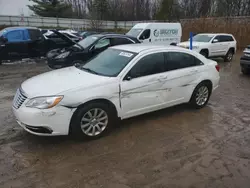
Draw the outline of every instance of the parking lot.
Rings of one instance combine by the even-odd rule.
[[[94,188],[98,187],[111,188],[183,188],[215,188],[232,187],[249,188],[250,182],[250,88],[250,77],[242,75],[240,71],[239,61],[240,53],[232,63],[225,63],[219,58],[221,78],[220,87],[214,93],[207,107],[200,110],[191,110],[188,105],[183,105],[123,121],[109,135],[98,140],[90,141],[76,141],[69,137],[39,137],[28,134],[18,126],[11,111],[12,100],[16,90],[23,81],[30,77],[49,70],[44,63],[30,64],[4,65],[0,66],[0,180],[0,188],[28,187],[32,188],[36,187],[43,188],[51,187],[66,188]]]

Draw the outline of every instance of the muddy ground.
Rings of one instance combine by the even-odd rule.
[[[109,135],[98,140],[85,142],[75,141],[68,137],[56,137],[52,138],[32,136],[21,129],[15,121],[11,111],[12,99],[17,88],[25,79],[42,72],[49,71],[43,63],[36,64],[4,65],[0,67],[0,188],[7,188],[95,188],[99,187],[110,188],[213,188],[233,187],[250,188],[250,77],[240,74],[239,56],[231,63],[225,63],[218,59],[221,69],[221,81],[219,89],[214,93],[207,107],[198,111],[190,109],[187,105],[183,105],[164,110],[124,121]]]

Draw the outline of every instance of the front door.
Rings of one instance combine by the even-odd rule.
[[[110,40],[109,38],[103,38],[105,39],[100,39],[90,50],[89,58],[91,58],[97,55],[103,51],[105,50],[111,45]]]
[[[141,34],[139,38],[139,40],[143,43],[148,43],[152,41],[151,36],[151,30],[149,29],[145,29]]]
[[[211,56],[224,56],[226,54],[227,48],[227,42],[226,44],[223,40],[223,36],[221,35],[219,35],[215,37],[212,42],[211,49]],[[217,40],[215,43],[214,40]]]
[[[164,80],[166,76],[165,70],[164,57],[164,53],[156,53],[145,56],[138,61],[128,73],[125,77],[120,86],[121,92],[120,99],[121,97],[121,105],[123,113],[123,118],[131,117],[158,109],[160,109],[164,103],[164,95],[168,93],[168,88],[164,88]]]
[[[28,56],[28,52],[27,41],[24,40],[24,35],[23,30],[14,30],[12,31],[11,31],[6,34],[6,39],[7,37],[8,41],[5,45],[4,52],[9,60],[16,59],[24,58]]]

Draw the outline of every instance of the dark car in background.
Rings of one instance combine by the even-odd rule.
[[[250,74],[250,45],[248,46],[247,47],[243,52],[243,56],[241,56],[240,61],[241,68],[241,72],[244,74]]]
[[[98,32],[92,31],[85,31],[81,33],[80,32],[80,37],[81,35],[82,39],[84,39],[89,36],[96,34],[98,34]]]
[[[56,69],[70,66],[74,65],[78,63],[83,64],[91,58],[95,56],[109,47],[118,45],[129,44],[140,43],[140,42],[137,38],[129,36],[118,34],[95,34],[97,35],[93,35],[89,36],[81,41],[72,46],[68,48],[64,48],[52,50],[53,51],[48,52],[47,57],[47,62],[49,67],[53,69]]]
[[[71,46],[75,43],[66,36],[56,31],[53,32],[57,33],[60,37],[60,41],[54,40],[56,39],[51,39],[45,38],[41,30],[37,28],[33,27],[10,27],[4,29],[0,31],[0,65],[3,60],[17,60],[25,58],[31,58],[45,56],[47,52],[53,49],[67,47]]]

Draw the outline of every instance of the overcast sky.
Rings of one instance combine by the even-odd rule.
[[[28,16],[32,14],[32,13],[27,6],[28,4],[32,4],[28,1],[30,0],[0,0],[0,15],[18,15],[25,14],[23,15]]]

